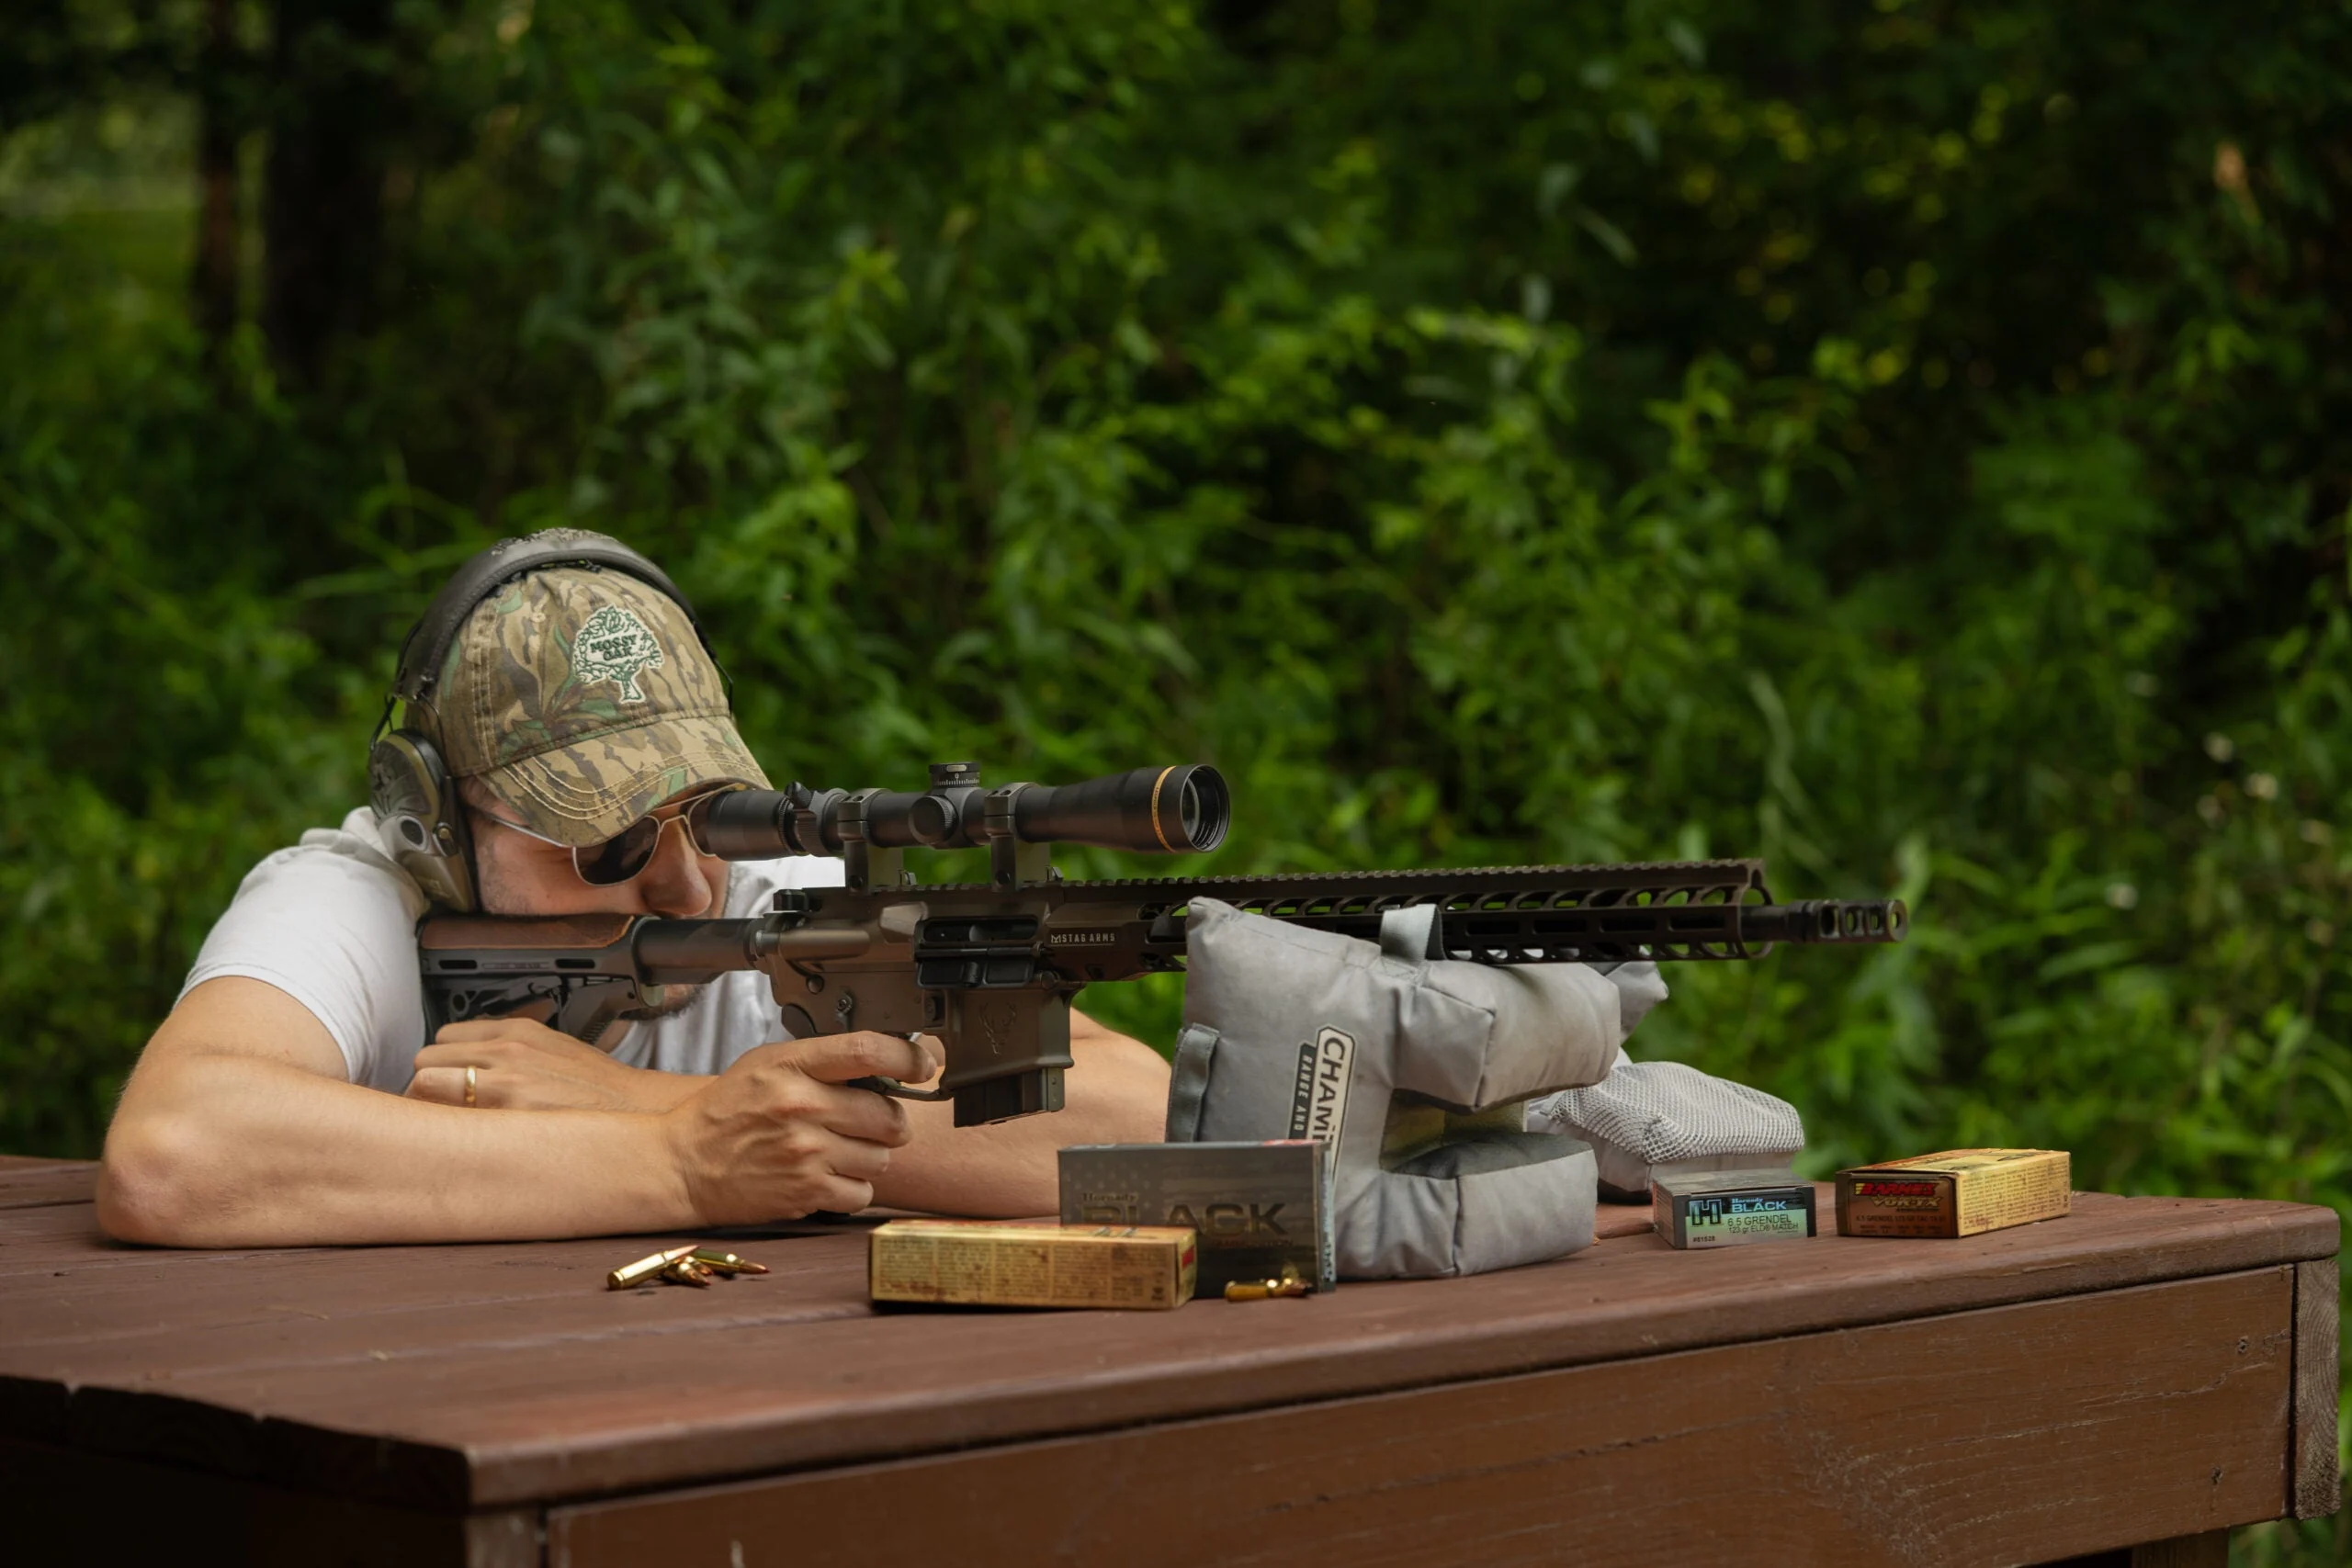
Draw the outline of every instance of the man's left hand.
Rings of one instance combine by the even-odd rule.
[[[435,1043],[419,1052],[406,1096],[414,1099],[458,1106],[467,1104],[466,1069],[474,1068],[476,1109],[571,1109],[661,1114],[711,1080],[702,1076],[665,1073],[624,1066],[599,1050],[540,1023],[519,1018],[456,1022],[440,1029]]]

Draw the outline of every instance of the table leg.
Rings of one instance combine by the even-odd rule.
[[[2224,1529],[2143,1543],[2137,1546],[2080,1556],[2041,1565],[2041,1568],[2228,1568],[2230,1530]]]
[[[2135,1546],[2131,1552],[2131,1568],[2228,1568],[2230,1530],[2222,1529]]]
[[[528,1507],[473,1514],[438,1514],[277,1488],[246,1480],[0,1438],[0,1512],[11,1561],[94,1568],[209,1561],[276,1568],[537,1568],[545,1561],[539,1510]]]

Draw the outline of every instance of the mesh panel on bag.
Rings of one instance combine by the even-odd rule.
[[[1792,1106],[1766,1092],[1705,1074],[1680,1063],[1622,1061],[1600,1083],[1544,1098],[1531,1104],[1528,1126],[1574,1134],[1611,1145],[1647,1165],[1725,1154],[1790,1154],[1804,1147],[1803,1122]]]

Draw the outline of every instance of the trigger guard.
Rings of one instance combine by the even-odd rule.
[[[922,1101],[940,1101],[952,1100],[955,1091],[946,1089],[923,1090],[908,1088],[898,1080],[882,1076],[866,1076],[845,1081],[845,1087],[867,1090],[891,1098]]]

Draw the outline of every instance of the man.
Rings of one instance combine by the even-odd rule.
[[[950,1108],[844,1087],[869,1074],[921,1083],[940,1068],[937,1043],[867,1032],[789,1041],[762,974],[729,974],[589,1046],[522,1019],[452,1023],[426,1043],[413,930],[430,901],[408,865],[488,914],[750,915],[779,887],[841,885],[840,862],[806,858],[733,863],[701,852],[681,809],[710,790],[768,783],[741,741],[698,628],[656,570],[602,536],[561,531],[500,547],[548,558],[573,540],[603,559],[501,575],[489,556],[481,598],[448,612],[446,656],[408,695],[404,724],[456,777],[454,893],[386,819],[367,807],[256,866],[206,942],[177,1003],[141,1055],[107,1136],[98,1192],[99,1221],[122,1240],[210,1247],[514,1238],[698,1228],[884,1205],[984,1216],[1046,1213],[1056,1207],[1055,1150],[1069,1143],[1157,1140],[1168,1070],[1148,1048],[1075,1015],[1064,1111],[956,1130]]]

